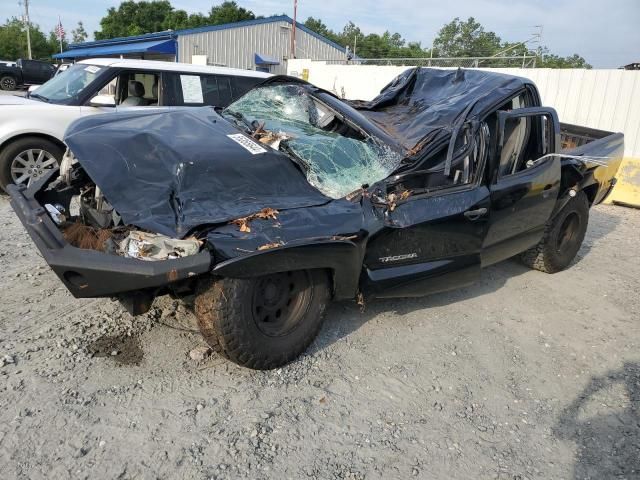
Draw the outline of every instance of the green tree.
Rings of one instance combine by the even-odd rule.
[[[27,45],[26,30],[23,22],[14,17],[6,21],[4,25],[0,26],[0,58],[12,60],[19,58],[27,58],[28,54]],[[32,52],[33,59],[49,59],[50,53],[50,45],[47,39],[40,29],[38,25],[32,23],[30,26],[30,32]]]
[[[468,17],[467,21],[461,21],[457,16],[455,19],[441,28],[434,42],[434,55],[442,57],[456,57],[489,56],[493,55],[501,50],[501,39],[494,32],[490,32],[485,31],[483,26],[472,17]]]
[[[81,43],[86,41],[88,37],[88,35],[84,28],[83,23],[82,21],[79,21],[77,27],[71,31],[72,38],[72,42],[75,43]]]
[[[542,55],[542,58],[537,62],[536,66],[542,68],[580,68],[591,69],[592,67],[582,56],[575,54],[565,57],[561,57],[557,55],[547,53]],[[545,47],[544,51],[549,51]]]
[[[238,6],[235,1],[227,1],[212,7],[207,15],[200,13],[189,14],[184,10],[175,10],[168,0],[135,1],[129,0],[123,2],[117,7],[109,8],[106,16],[102,18],[100,22],[101,30],[94,33],[96,40],[144,34],[167,30],[178,30],[188,28],[193,28],[208,25],[218,25],[256,18],[255,14],[251,11]]]
[[[177,30],[190,28],[194,28],[211,24],[209,23],[208,17],[200,13],[190,14],[183,10],[176,10],[170,13],[163,24],[163,30]]]
[[[208,19],[211,25],[218,25],[254,19],[256,18],[255,14],[251,11],[238,6],[235,1],[226,1],[219,5],[211,8]]]
[[[50,56],[61,52],[60,41],[57,36],[55,30],[52,30],[49,34],[47,41],[48,53],[45,57],[50,57]],[[66,50],[68,46],[68,43],[65,35],[62,40],[62,51]]]
[[[109,8],[106,16],[102,18],[100,22],[101,30],[94,33],[95,40],[98,40],[156,32],[163,30],[167,19],[174,10],[171,4],[168,0],[157,0],[136,2],[132,0],[128,0],[121,3],[117,9],[114,7]]]
[[[308,28],[313,31],[331,40],[336,43],[340,44],[341,46],[346,47],[347,44],[343,44],[343,36],[337,34],[331,30],[319,19],[312,17],[308,17],[304,24]]]
[[[26,38],[26,34],[24,30],[24,24],[15,17],[6,21],[4,25],[0,26],[0,58],[4,59],[13,60],[22,57],[26,57],[27,47]]]

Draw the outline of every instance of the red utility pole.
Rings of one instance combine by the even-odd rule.
[[[297,0],[294,0],[294,4],[293,21],[291,37],[291,52],[290,57],[292,58],[296,58],[296,34],[297,12]]]

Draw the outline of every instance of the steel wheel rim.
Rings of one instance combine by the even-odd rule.
[[[6,78],[2,79],[2,85],[3,89],[5,88],[9,90],[15,88],[15,80],[9,77],[10,78]]]
[[[312,285],[310,275],[305,271],[279,273],[265,276],[256,280],[251,307],[253,319],[258,329],[267,336],[278,337],[286,335],[296,329],[305,317],[312,297]]]
[[[29,187],[32,182],[43,176],[48,171],[57,165],[57,160],[51,153],[45,150],[44,149],[29,149],[22,152],[15,156],[11,164],[10,170],[12,179],[15,184],[25,184]]]
[[[560,227],[556,243],[556,248],[558,252],[563,253],[567,252],[572,247],[575,242],[575,239],[580,226],[580,219],[577,213],[571,212],[563,221]]]

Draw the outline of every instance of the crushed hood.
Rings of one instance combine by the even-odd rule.
[[[185,237],[194,227],[225,222],[254,213],[266,207],[280,210],[321,205],[331,201],[309,184],[304,175],[288,156],[259,143],[245,135],[209,107],[98,115],[79,119],[69,127],[64,140],[86,172],[127,224],[177,238]]]

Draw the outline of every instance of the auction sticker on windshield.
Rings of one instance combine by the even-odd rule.
[[[267,150],[255,142],[251,140],[245,136],[241,134],[230,134],[226,136],[231,139],[237,143],[242,146],[251,153],[255,155],[256,154],[266,153]]]

